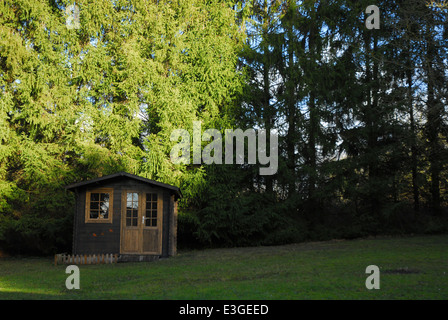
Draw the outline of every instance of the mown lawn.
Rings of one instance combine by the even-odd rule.
[[[393,238],[384,238],[306,243],[280,246],[182,251],[175,257],[154,262],[122,263],[111,265],[80,265],[80,290],[68,290],[65,286],[65,281],[68,276],[65,272],[66,265],[53,266],[53,258],[0,258],[0,299],[243,299],[444,299],[448,299],[448,235]],[[364,271],[368,265],[377,265],[380,269],[380,290],[367,290],[364,283],[369,275]]]

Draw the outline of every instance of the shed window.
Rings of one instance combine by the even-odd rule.
[[[97,189],[86,192],[86,222],[112,222],[112,217],[113,189]]]
[[[146,213],[145,226],[148,227],[157,227],[157,193],[147,193],[146,196]]]
[[[139,202],[138,197],[138,193],[132,192],[134,193],[127,193],[126,204],[126,226],[129,227],[134,227],[138,226],[138,204]]]

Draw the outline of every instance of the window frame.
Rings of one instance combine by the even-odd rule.
[[[157,229],[160,223],[159,219],[160,213],[163,217],[163,210],[159,210],[160,203],[161,199],[160,200],[161,196],[160,193],[156,191],[147,191],[143,193],[145,197],[143,212],[143,213],[145,217],[143,228],[148,228]],[[147,207],[148,203],[148,197],[147,199],[148,194],[151,194],[151,199],[149,202],[150,204],[155,203],[156,203],[155,216],[153,214],[154,209],[153,208],[149,208]],[[156,200],[154,201],[153,202],[152,195],[156,195]],[[146,225],[146,221],[150,221],[150,226]],[[149,209],[150,216],[148,217],[147,215]],[[153,221],[155,221],[155,225],[152,225]]]
[[[85,219],[85,223],[112,223],[113,219],[113,195],[114,189],[112,188],[95,188],[97,189],[92,189],[86,190],[86,194]],[[91,194],[93,193],[108,193],[109,195],[109,208],[108,217],[107,219],[101,218],[90,218],[90,214]]]
[[[126,190],[124,192],[124,202],[125,210],[123,214],[124,214],[124,221],[126,228],[137,228],[139,227],[139,223],[141,206],[141,196],[140,192],[136,191],[132,191]],[[132,215],[129,217],[127,215],[127,203],[128,205],[127,196],[129,194],[136,194],[137,196],[137,202],[136,200],[137,205],[137,209],[132,208]],[[127,224],[128,220],[129,219],[130,219],[131,223],[130,225]],[[137,221],[136,225],[133,224],[134,221]],[[132,203],[135,200],[131,200]],[[136,216],[133,214],[136,213]]]

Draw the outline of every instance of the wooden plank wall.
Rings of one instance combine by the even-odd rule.
[[[78,203],[78,207],[76,233],[74,254],[97,254],[114,252],[119,253],[120,229],[120,219],[121,215],[120,210],[120,201],[117,194],[118,190],[114,190],[113,209],[113,213],[112,223],[85,223],[85,199],[86,201],[85,193],[81,193],[80,196],[81,203]]]
[[[76,208],[76,217],[74,221],[73,250],[73,254],[93,254],[120,253],[121,223],[121,196],[122,190],[131,189],[149,191],[159,188],[153,188],[141,182],[127,179],[128,178],[120,178],[106,183],[98,184],[98,188],[114,188],[113,203],[113,213],[112,223],[85,223],[85,204],[86,198],[85,193],[85,189],[80,189],[78,194]],[[170,230],[174,227],[177,228],[177,217],[173,218],[174,208],[173,199],[168,190],[163,190],[163,216],[162,251],[162,256],[167,257],[175,254],[175,248],[173,251],[173,246],[177,245],[173,241],[177,232]],[[93,189],[93,186],[88,187]]]

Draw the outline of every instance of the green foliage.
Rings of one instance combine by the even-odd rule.
[[[306,239],[306,231],[302,224],[294,219],[293,215],[288,214],[288,207],[272,195],[251,192],[248,177],[253,176],[253,170],[236,165],[212,165],[206,168],[206,184],[200,196],[196,201],[196,208],[192,208],[194,212],[193,234],[200,243],[205,246],[236,246],[259,245],[270,245],[302,240]]]
[[[184,191],[184,202],[187,206],[201,190],[204,182],[203,167],[174,166],[168,158],[172,143],[169,138],[173,128],[191,128],[193,120],[201,120],[204,128],[227,125],[226,112],[233,104],[242,84],[242,74],[235,69],[244,36],[235,19],[235,14],[229,3],[224,1],[205,2],[196,0],[160,3],[153,1],[76,1],[79,11],[79,29],[67,28],[65,9],[74,2],[68,1],[52,1],[44,2],[9,0],[0,3],[0,215],[2,219],[0,241],[11,251],[48,253],[55,249],[61,235],[53,230],[57,224],[64,230],[73,201],[72,195],[66,193],[63,186],[69,183],[121,171],[125,171],[181,186]],[[71,241],[70,231],[63,236],[65,242]]]
[[[446,74],[447,50],[446,15],[439,9],[426,7],[423,1],[248,1],[198,0],[172,1],[122,0],[76,1],[79,12],[79,29],[68,28],[66,9],[75,2],[67,0],[36,1],[22,0],[0,1],[0,243],[12,251],[49,253],[69,246],[73,196],[64,192],[63,185],[120,171],[125,171],[181,187],[184,196],[180,202],[180,236],[203,245],[248,245],[343,237],[350,238],[380,233],[437,232],[445,230],[443,213],[446,208],[447,172]],[[279,136],[279,169],[275,176],[259,176],[258,165],[175,165],[170,160],[170,150],[176,142],[169,139],[173,129],[186,129],[192,134],[194,121],[201,121],[202,129],[253,128],[275,129]],[[365,7],[377,3],[381,11],[381,30],[368,30],[365,26]],[[440,216],[431,218],[426,211]]]

